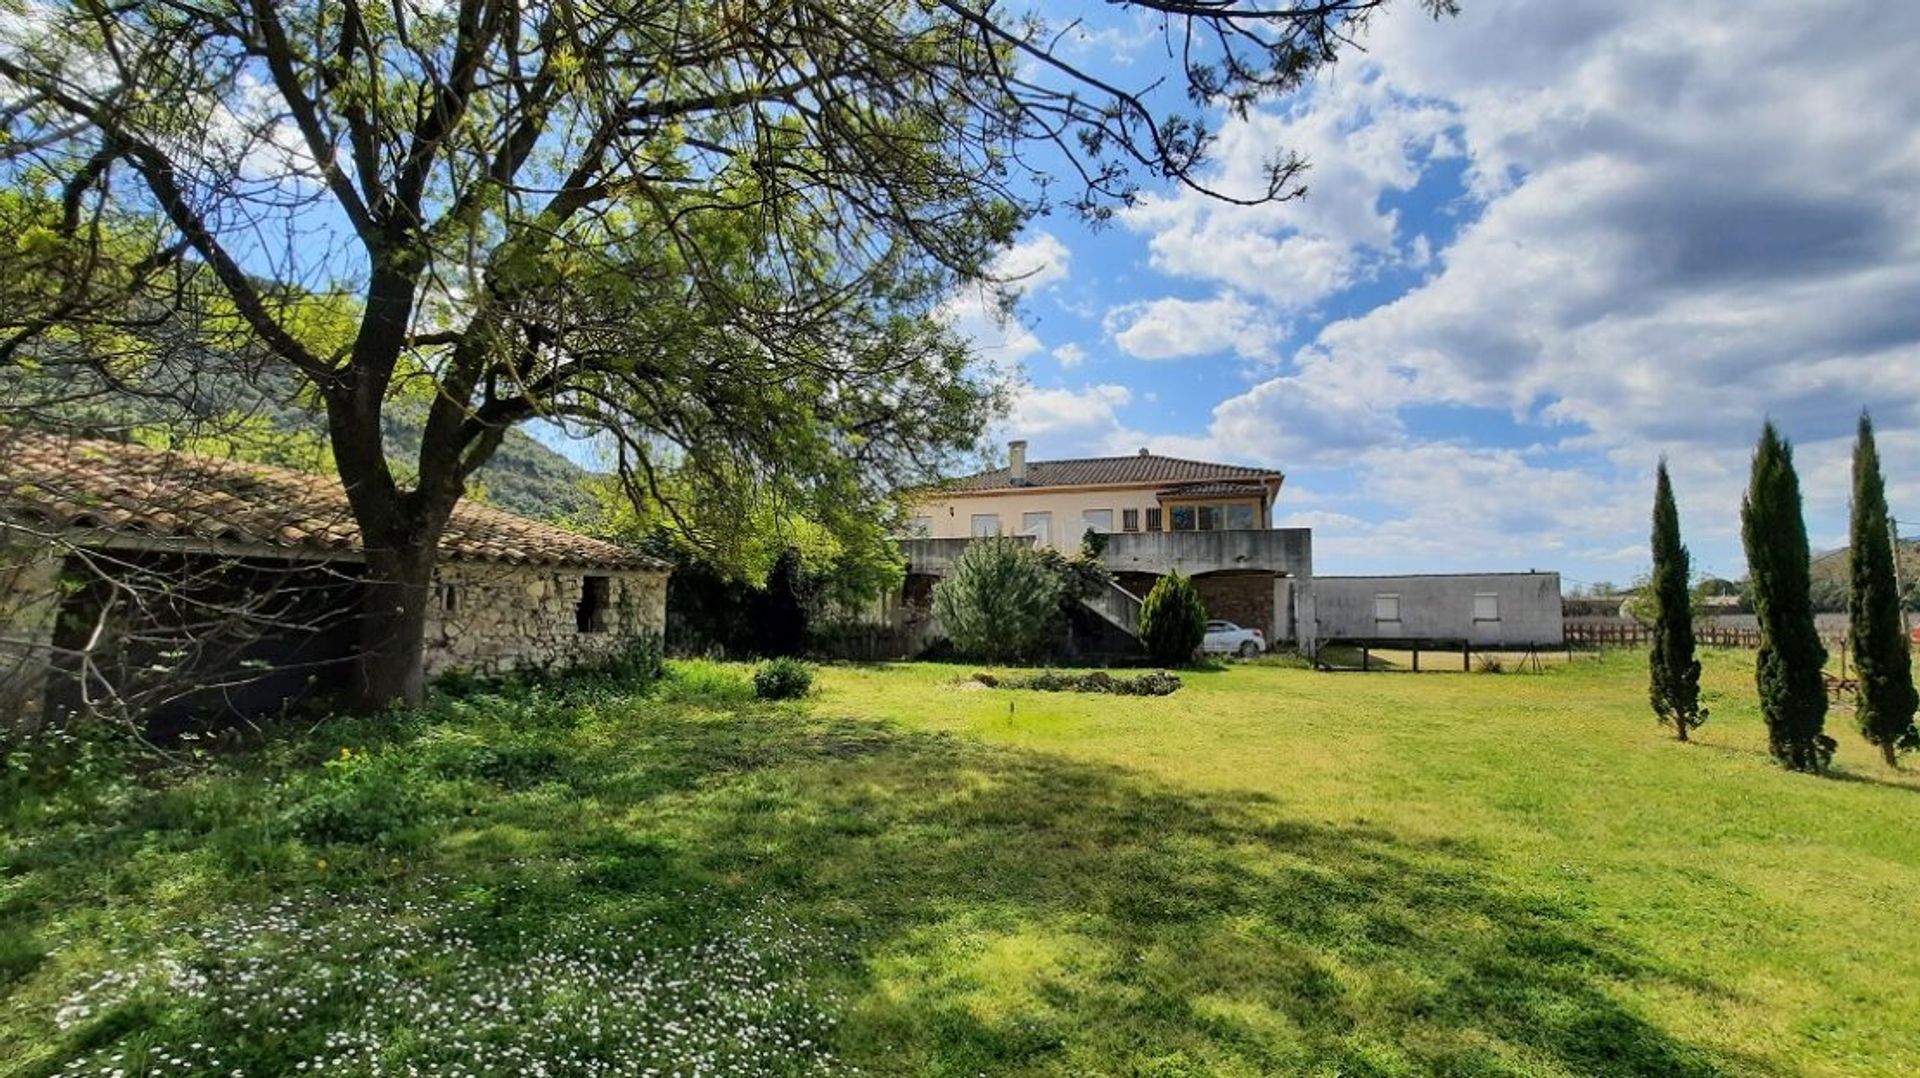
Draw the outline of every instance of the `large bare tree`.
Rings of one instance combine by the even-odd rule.
[[[920,477],[976,438],[997,394],[934,314],[953,287],[990,277],[990,261],[1034,213],[1061,206],[1098,220],[1151,180],[1204,188],[1208,128],[1197,116],[1291,90],[1350,41],[1383,0],[1133,0],[1085,5],[1091,24],[1149,19],[1165,41],[1163,73],[1127,87],[1072,61],[1062,44],[1079,20],[1046,19],[995,0],[82,0],[29,2],[0,22],[7,213],[21,237],[0,276],[8,295],[0,357],[45,381],[49,364],[72,363],[85,376],[51,382],[132,393],[194,379],[217,354],[222,372],[290,372],[324,407],[333,455],[365,539],[368,573],[357,703],[366,708],[421,696],[421,636],[437,539],[469,480],[513,425],[544,416],[610,437],[631,492],[673,507],[741,495],[847,511]],[[426,410],[418,457],[397,470],[382,436],[382,413],[405,396]],[[1296,196],[1304,163],[1277,148],[1263,186],[1217,195],[1254,203]]]

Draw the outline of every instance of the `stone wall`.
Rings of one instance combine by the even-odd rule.
[[[37,541],[10,541],[0,534],[0,728],[33,729],[40,721],[60,594],[57,584],[62,562],[55,548]]]
[[[439,568],[426,631],[425,669],[430,679],[454,670],[483,674],[507,673],[519,668],[556,669],[590,663],[610,657],[644,635],[664,632],[667,574],[663,571],[613,572],[469,563],[444,565]],[[596,629],[583,631],[579,618],[588,578],[604,580],[606,602]]]

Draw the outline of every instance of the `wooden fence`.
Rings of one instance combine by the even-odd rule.
[[[1566,642],[1572,646],[1621,647],[1651,646],[1652,640],[1651,628],[1638,623],[1594,624],[1569,623],[1564,628]],[[1756,628],[1732,628],[1713,626],[1695,626],[1695,641],[1698,646],[1755,649],[1760,647],[1760,631]],[[1822,639],[1830,650],[1846,648],[1845,633],[1821,633]]]

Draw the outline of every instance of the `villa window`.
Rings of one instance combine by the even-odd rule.
[[[932,520],[931,516],[913,516],[908,523],[907,534],[914,538],[925,538],[931,536]]]
[[[582,593],[577,609],[577,631],[584,634],[605,632],[607,628],[607,611],[611,604],[611,579],[605,576],[584,576],[582,580]]]
[[[1050,546],[1051,512],[1032,512],[1022,514],[1021,533],[1035,537],[1037,546]]]
[[[1192,531],[1197,529],[1197,514],[1194,506],[1173,506],[1170,513],[1171,531]]]
[[[970,534],[974,537],[982,537],[997,536],[1001,534],[1001,522],[998,514],[974,514],[971,518],[971,527]]]
[[[1226,505],[1225,510],[1225,527],[1229,530],[1250,530],[1256,528],[1255,517],[1255,507],[1244,503]]]
[[[1400,608],[1400,595],[1383,593],[1375,596],[1374,619],[1378,622],[1386,622],[1397,623],[1401,621]]]
[[[1122,514],[1122,529],[1126,532],[1138,532],[1140,528],[1140,514],[1138,509],[1123,509]]]
[[[1198,530],[1205,531],[1216,531],[1221,529],[1223,515],[1221,506],[1215,505],[1203,505],[1198,507]]]
[[[1111,533],[1113,529],[1113,511],[1109,509],[1088,509],[1083,511],[1082,517],[1086,528],[1101,534]]]
[[[1146,510],[1146,532],[1159,532],[1163,530],[1163,510],[1159,507],[1151,507]]]
[[[1473,621],[1478,622],[1496,622],[1500,620],[1499,597],[1498,593],[1475,593],[1473,600]]]

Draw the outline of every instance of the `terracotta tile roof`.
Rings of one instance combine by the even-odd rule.
[[[0,513],[25,525],[101,532],[152,540],[196,540],[324,554],[359,553],[362,540],[337,477],[98,440],[89,440],[0,428]],[[448,560],[628,569],[665,569],[667,563],[629,548],[478,504],[462,503],[455,511],[442,538],[441,555]]]
[[[1282,473],[1274,470],[1197,461],[1149,454],[1027,462],[1025,483],[1017,486],[1011,482],[1005,467],[957,479],[946,487],[951,492],[979,492],[1040,487],[1172,483],[1231,480],[1273,481],[1283,479]]]

